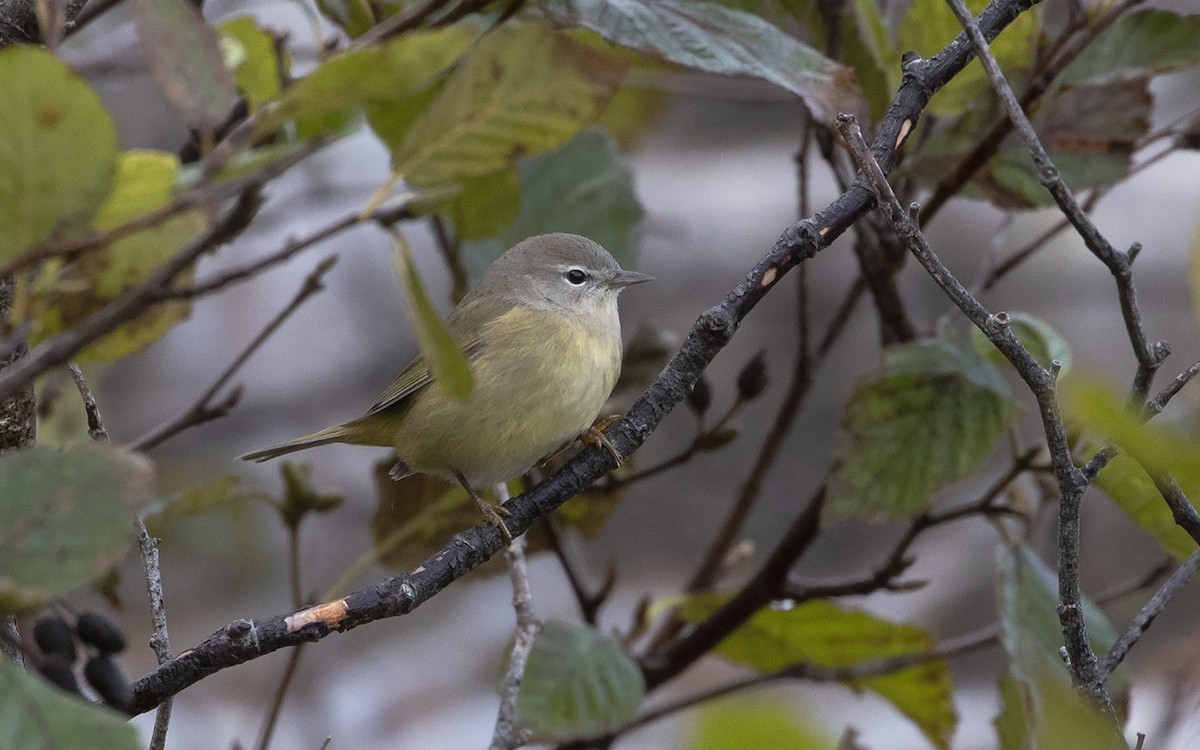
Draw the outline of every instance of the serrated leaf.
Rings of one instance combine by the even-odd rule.
[[[697,713],[697,718],[686,746],[690,750],[745,750],[749,748],[780,750],[833,750],[835,743],[802,711],[790,702],[752,698],[728,698],[705,702]]]
[[[621,85],[628,63],[553,29],[537,24],[499,27],[478,40],[432,104],[416,118],[400,146],[393,153],[393,168],[414,184],[430,186],[492,172],[515,163],[520,156],[537,154],[560,146],[598,117]]]
[[[851,518],[883,519],[910,517],[925,510],[934,490],[970,475],[988,456],[1007,425],[1010,409],[1004,384],[994,367],[978,354],[941,338],[893,347],[886,352],[882,376],[859,386],[848,402],[842,419],[843,433],[835,453],[839,465],[831,480],[829,514],[832,520]]]
[[[138,750],[141,746],[136,729],[127,722],[127,718],[108,708],[91,704],[80,697],[71,695],[52,686],[38,675],[25,671],[7,659],[0,659],[0,747],[27,750],[91,750],[98,747],[107,750]]]
[[[1060,375],[1064,375],[1070,369],[1071,355],[1069,345],[1049,324],[1033,315],[1022,312],[1010,312],[1010,331],[1041,366],[1049,368],[1053,360],[1057,360],[1061,365]],[[972,342],[977,352],[994,362],[1009,365],[1008,361],[977,327],[972,327],[970,331]]]
[[[450,333],[440,315],[432,303],[417,271],[410,247],[398,232],[395,236],[393,259],[397,273],[406,292],[406,304],[422,355],[433,376],[435,387],[439,387],[452,397],[464,401],[470,396],[472,389],[472,375],[465,355]]]
[[[311,72],[288,88],[276,103],[266,108],[255,131],[261,134],[272,131],[292,119],[310,121],[309,133],[321,131],[313,123],[320,121],[329,127],[344,121],[347,112],[375,103],[401,102],[427,88],[454,65],[473,38],[473,33],[465,27],[456,25],[442,29],[412,32],[385,43],[348,51],[332,56]]]
[[[899,50],[913,50],[927,58],[938,52],[963,31],[945,0],[914,0],[905,12],[897,33]],[[989,48],[1007,77],[1018,89],[1022,74],[1036,61],[1036,50],[1041,27],[1041,16],[1038,8],[1032,8],[1020,14],[998,37],[989,43]],[[978,60],[973,61],[931,98],[926,111],[941,116],[959,115],[993,98],[990,82]],[[987,0],[966,0],[966,6],[973,15],[978,15],[987,4]]]
[[[551,620],[545,622],[531,649],[515,707],[515,720],[539,739],[566,740],[592,737],[614,730],[633,718],[645,692],[645,684],[640,669],[617,642],[588,627]]]
[[[227,70],[217,35],[206,23],[195,6],[186,0],[134,0],[134,12],[138,34],[152,74],[165,96],[185,123],[193,129],[213,131],[226,119],[237,95],[233,78]]]
[[[1114,456],[1096,478],[1095,484],[1102,490],[1135,522],[1154,537],[1161,547],[1175,559],[1186,560],[1196,549],[1196,543],[1187,532],[1175,522],[1173,515],[1153,481],[1137,461],[1124,454]],[[1195,498],[1200,486],[1183,487],[1186,496]]]
[[[1027,686],[1052,674],[1066,686],[1071,686],[1071,677],[1058,652],[1063,645],[1063,635],[1057,611],[1058,597],[1057,576],[1030,549],[1022,545],[1015,545],[1007,550],[1001,560],[999,575],[1002,640],[1010,659],[1010,670],[1014,678]],[[1089,642],[1101,659],[1118,636],[1099,608],[1085,597],[1083,601],[1083,614]],[[1109,689],[1115,693],[1125,693],[1129,687],[1128,669],[1123,665],[1110,676]]]
[[[0,50],[0,90],[5,91],[5,105],[0,112],[0,202],[0,259],[8,260],[57,231],[68,231],[84,225],[104,200],[112,184],[117,158],[117,136],[111,119],[100,100],[86,82],[44,49],[21,45],[12,45]]]
[[[1140,78],[1200,64],[1200,16],[1180,14],[1165,10],[1145,9],[1124,15],[1084,49],[1063,71],[1058,78],[1061,83],[1109,81],[1131,78]]]
[[[152,227],[114,241],[101,251],[90,253],[64,267],[36,291],[34,309],[37,319],[32,340],[44,339],[68,328],[151,276],[159,266],[204,229],[205,219],[201,211],[188,211]],[[151,151],[130,151],[121,155],[112,191],[91,222],[92,228],[103,232],[168,204],[181,166],[174,155]],[[143,349],[187,317],[191,307],[187,302],[177,301],[152,307],[132,321],[121,326],[84,350],[78,357],[79,361],[102,361],[115,359]]]
[[[825,600],[813,600],[788,608],[763,608],[718,645],[714,652],[726,659],[761,672],[772,672],[799,663],[840,668],[900,655],[926,652],[933,647],[932,637],[920,627],[887,621],[861,611],[841,608]],[[953,701],[953,688],[946,663],[942,660],[932,660],[924,664],[855,682],[882,696],[913,721],[937,748],[946,748],[956,723]],[[729,598],[718,593],[686,597],[677,605],[680,617],[687,622],[699,622],[717,610]]]
[[[256,109],[266,102],[279,95],[282,89],[280,60],[277,52],[274,38],[264,30],[250,17],[238,17],[224,22],[219,28],[220,33],[235,40],[242,48],[242,58],[234,69],[234,76],[237,87],[243,94],[252,109]]]
[[[1183,487],[1200,487],[1200,440],[1167,427],[1145,423],[1125,408],[1123,399],[1107,386],[1095,380],[1070,380],[1062,391],[1064,411],[1071,421],[1096,438],[1112,440],[1151,474],[1163,473],[1172,475]]]
[[[636,227],[644,212],[635,194],[632,173],[622,160],[612,139],[595,129],[588,129],[559,150],[538,157],[522,159],[519,165],[521,208],[516,220],[491,240],[463,243],[463,258],[470,278],[476,279],[508,248],[527,237],[552,232],[569,232],[589,237],[603,246],[626,268],[637,267]]]
[[[591,29],[610,41],[691,68],[712,73],[750,76],[765,80],[799,96],[818,121],[829,123],[838,112],[865,112],[865,106],[852,71],[797,40],[759,16],[712,2],[660,0],[650,3],[633,0],[553,0],[545,6],[550,14],[561,21]]]
[[[152,498],[152,468],[144,458],[112,447],[88,444],[60,451],[39,446],[0,456],[0,517],[0,611],[33,610],[51,598],[62,595],[99,577],[122,558],[132,539],[130,520],[133,511]]]

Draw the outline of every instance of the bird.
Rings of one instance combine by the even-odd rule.
[[[467,358],[473,386],[465,401],[454,397],[437,381],[423,357],[418,355],[387,387],[363,416],[286,442],[239,456],[240,460],[259,462],[331,443],[392,447],[398,460],[389,474],[397,480],[417,472],[459,482],[485,518],[512,541],[501,514],[508,512],[483,500],[476,488],[515,479],[569,443],[583,438],[603,444],[621,460],[595,423],[620,374],[622,349],[617,300],[623,288],[653,279],[646,274],[622,268],[602,246],[585,237],[565,232],[533,236],[513,246],[493,263],[447,317],[446,327]]]

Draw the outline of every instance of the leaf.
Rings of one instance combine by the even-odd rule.
[[[373,4],[366,0],[316,0],[315,4],[324,16],[342,28],[351,39],[356,38],[371,28],[376,23],[374,9],[388,7],[381,4]]]
[[[897,33],[899,49],[915,51],[927,58],[938,52],[962,32],[962,28],[944,0],[914,0],[905,12]],[[988,46],[1010,82],[1019,90],[1023,74],[1036,59],[1036,48],[1041,27],[1041,14],[1036,7],[1018,15]],[[943,116],[959,115],[995,98],[990,84],[978,59],[973,61],[930,99],[927,112]],[[978,15],[987,4],[986,0],[966,0],[966,6],[973,15]]]
[[[467,55],[432,104],[417,117],[393,156],[394,169],[416,185],[430,186],[492,172],[515,163],[520,156],[540,153],[560,146],[600,115],[619,87],[627,69],[625,61],[537,23],[512,26],[502,26],[483,36]]]
[[[242,59],[233,72],[237,87],[244,95],[252,110],[256,110],[266,102],[278,96],[282,90],[280,77],[281,68],[274,37],[258,26],[252,17],[237,17],[224,22],[219,28],[220,33],[236,41],[243,51]]]
[[[800,712],[789,702],[756,698],[727,698],[705,702],[697,713],[697,719],[690,732],[691,737],[685,746],[691,750],[745,750],[749,748],[780,750],[833,750],[835,743],[807,718],[808,711]]]
[[[206,25],[196,6],[185,0],[134,0],[134,12],[138,34],[152,74],[168,101],[189,127],[200,131],[215,131],[227,118],[236,97],[236,89],[233,78],[227,68],[215,30]]]
[[[441,388],[454,398],[464,401],[470,396],[472,389],[472,376],[466,357],[446,327],[444,322],[432,303],[417,271],[410,247],[399,233],[395,233],[393,259],[397,273],[406,291],[406,301],[410,319],[414,327],[422,357],[432,373],[435,386]]]
[[[1175,522],[1173,515],[1153,481],[1137,461],[1124,454],[1118,454],[1111,459],[1095,480],[1096,486],[1102,490],[1136,523],[1149,533],[1167,553],[1178,560],[1186,560],[1196,549],[1196,543],[1187,532]],[[1183,487],[1186,496],[1196,498],[1200,486]]]
[[[645,687],[641,671],[617,642],[588,627],[551,620],[545,622],[531,649],[515,706],[515,719],[541,740],[565,740],[592,737],[614,730],[633,718],[645,693]]]
[[[0,456],[0,496],[6,499],[0,506],[0,611],[28,611],[99,577],[122,558],[131,540],[130,515],[152,498],[152,468],[142,457],[104,445],[85,444],[61,451],[38,446]]]
[[[1145,78],[1104,84],[1059,88],[1039,109],[1033,123],[1064,181],[1074,190],[1112,185],[1128,175],[1131,155],[1149,129],[1153,101]],[[1002,207],[1025,208],[1053,205],[1053,198],[1041,183],[1034,163],[1020,140],[1014,137],[1008,140],[1002,152],[993,157],[975,178],[994,203]]]
[[[999,750],[1028,750],[1028,718],[1024,709],[1021,685],[1011,674],[1006,673],[1000,680],[999,691],[1001,702],[1001,711],[993,720],[999,743]]]
[[[193,487],[170,498],[157,500],[143,512],[143,519],[153,535],[160,535],[165,525],[179,519],[193,517],[209,513],[221,507],[251,499],[265,499],[265,495],[247,490],[241,485],[241,481],[237,476],[226,475]]]
[[[813,600],[788,608],[762,608],[717,646],[713,652],[730,661],[764,673],[777,671],[796,664],[841,668],[890,657],[929,651],[933,645],[932,638],[922,629],[914,625],[891,622],[860,611],[841,608],[825,600]],[[946,748],[956,723],[953,705],[953,689],[947,665],[943,660],[932,660],[926,663],[880,676],[854,681],[881,695],[915,723],[937,748]],[[721,593],[686,597],[679,605],[679,616],[688,623],[700,622],[718,609],[729,598]]]
[[[557,151],[533,158],[522,159],[518,166],[521,208],[514,222],[490,240],[463,243],[463,257],[470,278],[477,279],[489,265],[511,246],[528,237],[551,232],[569,232],[589,237],[603,246],[626,268],[636,267],[637,249],[635,228],[645,213],[635,195],[632,173],[619,156],[615,141],[597,130],[590,128]]]
[[[1087,748],[1091,750],[1128,750],[1129,746],[1122,735],[1119,727],[1102,713],[1070,685],[1044,674],[1038,678],[1031,689],[1033,709],[1033,746],[1035,750],[1060,750],[1064,748]]]
[[[88,254],[64,267],[37,291],[35,308],[38,324],[34,331],[34,340],[46,338],[68,328],[151,276],[159,266],[205,228],[203,212],[196,210],[183,213],[152,228],[146,229],[110,243],[105,249]],[[179,169],[178,159],[174,155],[153,151],[132,151],[122,154],[112,192],[93,218],[92,228],[101,231],[118,226],[165,205],[170,201]],[[169,330],[188,316],[190,305],[180,301],[151,307],[132,321],[121,326],[83,351],[78,361],[112,360],[139,351],[160,338]]]
[[[66,231],[84,225],[104,200],[112,183],[117,157],[117,136],[111,119],[94,91],[65,65],[43,49],[22,45],[12,45],[0,50],[0,90],[5,91],[5,105],[0,112],[0,202],[0,260],[8,260],[57,231]]]
[[[1064,411],[1073,423],[1083,428],[1089,435],[1102,440],[1112,440],[1152,475],[1163,473],[1172,475],[1182,487],[1200,487],[1200,441],[1177,431],[1154,424],[1145,424],[1123,406],[1124,401],[1105,385],[1094,380],[1070,380],[1063,392]]]
[[[1068,343],[1049,324],[1033,315],[1022,312],[1009,312],[1010,330],[1017,339],[1030,353],[1037,362],[1045,368],[1049,368],[1053,360],[1057,360],[1061,366],[1060,374],[1064,374],[1070,369],[1071,353]],[[1009,362],[977,327],[972,327],[970,331],[972,342],[977,352],[994,362],[1011,366]]]
[[[561,22],[592,29],[611,42],[694,69],[726,75],[746,75],[765,80],[800,97],[819,122],[830,123],[838,112],[866,112],[866,108],[852,71],[819,53],[756,15],[710,2],[675,0],[656,0],[652,3],[635,0],[550,0],[546,5],[547,12]]]
[[[520,213],[521,203],[520,175],[514,165],[492,173],[464,178],[461,184],[463,188],[455,197],[443,204],[442,210],[454,225],[456,237],[461,241],[484,240],[496,235],[514,222]]]
[[[1061,83],[1101,82],[1133,78],[1142,78],[1200,64],[1200,16],[1180,14],[1165,10],[1144,9],[1124,15],[1083,50],[1063,71],[1058,78]]]
[[[426,88],[454,65],[473,38],[473,33],[463,26],[452,26],[443,29],[411,32],[383,44],[348,51],[332,56],[287,89],[279,100],[266,108],[256,131],[260,135],[271,132],[290,120],[318,120],[324,116],[330,124],[338,122],[347,111],[358,109],[372,103],[400,101]]]
[[[141,746],[136,730],[124,717],[113,710],[89,703],[54,687],[40,677],[24,670],[9,660],[0,658],[0,747],[33,750],[138,750]]]
[[[1067,686],[1071,686],[1071,677],[1058,652],[1064,643],[1061,625],[1057,614],[1058,588],[1056,575],[1029,548],[1022,545],[1013,545],[1001,559],[999,578],[1002,639],[1010,660],[1010,670],[1014,678],[1027,687],[1048,676],[1053,676]],[[1084,621],[1090,644],[1101,659],[1118,636],[1099,609],[1086,597],[1083,602]],[[1129,687],[1128,669],[1122,664],[1110,678],[1109,689],[1115,693],[1125,693]]]
[[[839,465],[831,479],[829,512],[832,519],[860,518],[879,519],[911,517],[927,508],[931,494],[940,487],[970,475],[988,456],[1007,425],[1010,411],[1006,388],[995,368],[984,358],[943,338],[891,347],[886,353],[882,375],[856,388],[841,419],[844,432],[835,453]]]

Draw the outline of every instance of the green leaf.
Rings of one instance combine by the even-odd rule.
[[[1054,676],[1065,685],[1071,686],[1071,677],[1059,654],[1064,640],[1057,612],[1058,596],[1057,576],[1030,549],[1022,545],[1013,545],[1001,559],[999,574],[1002,639],[1010,660],[1010,669],[1014,678],[1027,687],[1048,676]],[[1104,614],[1086,597],[1083,602],[1084,621],[1090,644],[1101,659],[1117,636]],[[1123,665],[1110,677],[1109,689],[1115,693],[1127,691],[1129,686],[1128,670]]]
[[[47,238],[55,231],[68,231],[84,224],[101,205],[112,183],[117,154],[117,137],[111,118],[87,83],[44,49],[21,45],[12,45],[0,50],[0,90],[5,91],[5,105],[0,112],[0,202],[0,259],[7,260]]]
[[[797,711],[797,707],[790,702],[739,697],[706,701],[697,713],[697,719],[690,732],[691,737],[685,746],[690,750],[745,750],[749,748],[780,750],[833,750],[836,744],[816,726],[816,722],[806,720],[807,711]]]
[[[152,74],[167,99],[188,126],[196,130],[212,131],[222,124],[229,114],[236,97],[236,86],[225,62],[216,32],[206,24],[195,5],[185,0],[134,0],[134,12],[138,34]]]
[[[938,52],[963,31],[945,0],[913,0],[906,10],[898,30],[898,49],[914,50],[926,58]],[[1004,73],[1018,90],[1022,75],[1036,59],[1036,50],[1041,24],[1040,12],[1036,7],[1020,14],[989,46]],[[931,114],[946,116],[958,115],[993,98],[990,82],[978,60],[973,61],[932,97],[927,108]],[[987,0],[967,0],[966,5],[973,15],[978,15],[987,4]]]
[[[1010,312],[1010,331],[1041,366],[1048,368],[1053,360],[1058,360],[1061,368],[1060,374],[1064,374],[1070,369],[1071,359],[1071,351],[1066,341],[1046,322],[1030,314],[1022,312]],[[1010,363],[977,327],[972,327],[970,331],[972,342],[977,352],[994,362],[1007,365]]]
[[[280,78],[281,68],[274,37],[264,30],[250,17],[238,17],[224,22],[219,28],[220,33],[236,41],[241,47],[243,55],[234,72],[236,83],[253,110],[280,94],[282,87]]]
[[[1135,522],[1152,535],[1162,548],[1175,559],[1186,560],[1196,549],[1196,543],[1187,532],[1175,522],[1173,515],[1153,481],[1137,461],[1124,454],[1114,456],[1096,478],[1095,483],[1102,490]],[[1197,497],[1200,486],[1193,485],[1183,488],[1186,495],[1192,498]]]
[[[884,620],[863,612],[839,607],[825,600],[813,600],[788,608],[763,608],[718,645],[714,652],[724,658],[760,672],[774,672],[796,664],[841,668],[900,655],[926,652],[933,647],[932,637],[920,627]],[[956,724],[950,675],[944,660],[932,660],[924,664],[855,682],[881,695],[915,723],[934,745],[945,749]],[[727,601],[727,595],[706,594],[686,598],[677,606],[680,617],[691,624],[705,619]]]
[[[1059,76],[1059,83],[1101,82],[1132,78],[1142,78],[1200,64],[1200,16],[1179,14],[1165,10],[1145,9],[1124,15],[1087,47]]]
[[[290,120],[319,119],[323,117],[334,123],[347,112],[374,103],[400,101],[425,89],[454,65],[473,38],[473,31],[457,24],[443,29],[410,32],[383,44],[348,51],[332,56],[311,72],[288,88],[277,102],[267,107],[255,131],[260,134],[271,132]]]
[[[430,299],[416,268],[411,249],[401,235],[396,232],[393,257],[397,273],[405,289],[408,312],[414,327],[421,353],[433,376],[435,386],[443,389],[454,398],[465,401],[472,392],[472,376],[466,357],[450,333]]]
[[[588,627],[550,620],[545,622],[531,649],[515,707],[515,720],[531,731],[537,739],[555,741],[592,737],[615,729],[633,718],[646,690],[640,669],[617,642]]]
[[[484,240],[497,235],[516,220],[521,210],[520,174],[514,165],[492,173],[464,178],[461,184],[461,191],[440,208],[454,225],[456,237],[461,241]]]
[[[33,610],[51,598],[62,595],[99,577],[122,558],[132,537],[130,521],[133,511],[152,498],[152,470],[148,462],[139,456],[104,445],[86,444],[60,451],[38,446],[0,456],[0,496],[6,499],[0,506],[0,611]]]
[[[152,275],[158,267],[205,228],[203,212],[196,210],[183,213],[156,226],[116,240],[102,250],[90,253],[69,264],[38,289],[34,309],[38,322],[33,339],[40,340],[65,330]],[[92,228],[101,231],[118,226],[165,205],[170,201],[180,166],[175,155],[152,151],[130,151],[121,155],[115,184],[110,195],[93,218]],[[79,361],[112,360],[143,349],[187,317],[191,306],[186,302],[178,301],[152,307],[132,321],[121,326],[83,351]]]
[[[1063,179],[1073,190],[1113,185],[1128,174],[1132,153],[1149,129],[1153,101],[1145,78],[1099,84],[1060,88],[1040,106],[1033,123]],[[975,178],[994,203],[1002,207],[1025,208],[1053,205],[1053,198],[1041,183],[1035,166],[1023,144],[1015,137],[1009,139],[1003,151],[991,159]]]
[[[499,27],[486,35],[473,47],[432,104],[418,116],[393,156],[393,168],[414,184],[430,186],[492,172],[515,163],[520,156],[540,153],[560,146],[600,115],[619,87],[627,69],[626,61],[538,23]]]
[[[1200,487],[1200,440],[1156,424],[1146,424],[1124,407],[1124,399],[1117,396],[1113,390],[1094,380],[1070,380],[1062,391],[1064,411],[1071,420],[1096,439],[1113,441],[1152,475],[1163,473],[1172,475],[1182,487]]]
[[[351,39],[356,38],[371,28],[375,23],[375,8],[384,9],[384,4],[373,4],[367,0],[316,0],[315,4],[324,16],[342,28]]]
[[[237,476],[226,475],[190,488],[172,497],[158,499],[144,511],[143,518],[152,535],[161,535],[165,525],[179,519],[193,517],[209,513],[225,506],[253,499],[267,499],[267,495],[246,490]]]
[[[886,352],[882,376],[859,386],[848,403],[842,419],[843,434],[835,453],[839,465],[831,479],[829,512],[832,519],[860,518],[879,519],[910,517],[925,510],[934,490],[968,476],[985,460],[1003,433],[1011,412],[1004,382],[994,367],[978,354],[942,338],[893,347]]]
[[[89,703],[80,697],[71,695],[52,686],[38,675],[25,671],[7,659],[0,659],[0,747],[27,750],[138,750],[141,746],[137,732],[125,717],[110,709]]]
[[[1028,741],[1029,730],[1027,716],[1024,709],[1021,685],[1012,675],[1006,673],[1000,680],[999,691],[1001,702],[1001,711],[992,722],[996,728],[999,745],[999,750],[1029,750]]]
[[[801,98],[817,120],[828,124],[838,112],[865,112],[866,108],[852,71],[830,59],[756,15],[710,2],[674,0],[657,0],[651,3],[634,0],[551,0],[544,7],[561,22],[592,29],[611,42],[691,68],[712,73],[751,76],[784,88]]]
[[[1034,729],[1033,734],[1033,750],[1060,750],[1064,748],[1087,748],[1091,750],[1128,750],[1128,746],[1118,726],[1103,714],[1073,687],[1051,676],[1043,674],[1030,689]]]
[[[635,228],[644,214],[635,194],[632,173],[622,161],[613,140],[597,130],[589,129],[557,151],[534,158],[523,159],[518,166],[521,209],[515,221],[491,240],[464,243],[463,256],[470,278],[475,279],[508,248],[527,237],[550,232],[569,232],[589,237],[602,245],[626,268],[636,267],[637,251]]]

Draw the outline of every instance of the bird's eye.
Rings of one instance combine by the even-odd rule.
[[[578,268],[572,268],[566,272],[565,276],[568,282],[576,286],[580,286],[587,280],[587,276],[586,272]]]

